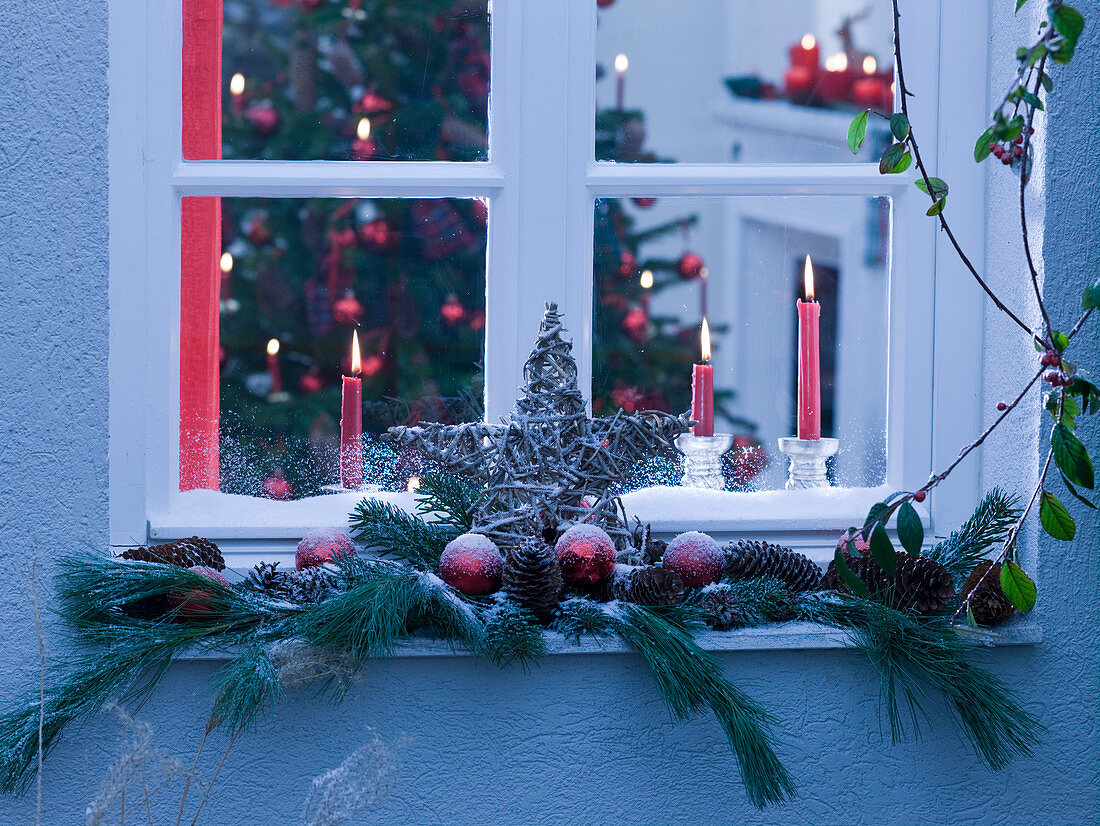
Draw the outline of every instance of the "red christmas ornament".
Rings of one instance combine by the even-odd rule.
[[[262,136],[267,136],[275,132],[279,125],[279,114],[269,103],[257,103],[249,106],[244,112],[244,117],[250,122],[257,133]]]
[[[745,485],[762,472],[767,463],[767,456],[759,442],[751,437],[742,435],[734,437],[732,461],[734,478],[737,483]]]
[[[476,199],[472,202],[471,209],[472,213],[476,222],[483,228],[487,226],[488,216],[488,206],[482,199]]]
[[[612,401],[626,412],[630,413],[643,408],[642,406],[645,398],[640,389],[632,386],[633,387],[617,387],[611,390]]]
[[[371,354],[362,360],[361,366],[362,376],[371,377],[379,373],[384,368],[384,360],[379,354]]]
[[[693,252],[688,251],[683,254],[677,263],[677,269],[682,278],[688,280],[692,280],[697,278],[701,275],[704,265],[703,261],[700,256]]]
[[[618,274],[623,278],[629,278],[634,274],[636,267],[636,260],[634,254],[629,250],[622,250],[620,257],[620,264],[618,270]]]
[[[653,197],[637,197],[632,199],[633,203],[640,208],[647,209],[655,205],[657,199]]]
[[[392,110],[392,103],[379,95],[372,91],[367,91],[363,95],[359,102],[355,107],[355,111],[369,115],[382,112],[388,112]]]
[[[615,566],[616,550],[610,536],[602,529],[593,525],[582,524],[573,526],[563,533],[556,543],[555,549],[563,574],[568,581],[579,584],[594,584],[610,575]]]
[[[724,560],[722,553],[716,541],[707,535],[696,530],[680,534],[670,542],[663,556],[662,567],[678,574],[686,587],[698,588],[717,581],[721,576]]]
[[[463,306],[459,301],[456,295],[452,293],[447,298],[440,310],[440,314],[444,322],[449,326],[453,327],[465,316],[465,310]]]
[[[298,386],[301,393],[308,395],[318,392],[324,387],[324,381],[320,374],[315,372],[307,372],[300,377]]]
[[[344,530],[329,528],[310,530],[298,544],[295,557],[295,564],[297,571],[322,565],[356,553],[353,541]]]
[[[185,592],[170,594],[169,603],[173,609],[177,610],[177,619],[199,619],[211,616],[214,612],[211,603],[215,595],[211,589],[197,587]],[[192,566],[189,570],[229,588],[229,583],[220,572],[212,568],[204,566]]]
[[[332,307],[332,317],[338,323],[348,325],[353,325],[357,324],[364,312],[363,306],[354,296],[349,294],[335,302]]]
[[[246,236],[251,243],[256,246],[262,246],[270,240],[271,234],[266,224],[264,216],[254,216],[248,223],[246,229]]]
[[[442,580],[462,593],[471,596],[481,596],[490,594],[498,590],[502,581],[503,559],[498,547],[484,535],[468,533],[455,538],[447,545],[440,558],[439,570]]]
[[[382,218],[378,218],[360,227],[359,233],[363,244],[373,251],[386,251],[392,247],[396,239],[387,221]]]
[[[482,330],[485,326],[485,321],[486,321],[484,312],[479,311],[472,314],[470,319],[469,326],[474,332]]]
[[[606,8],[611,6],[616,0],[596,0],[598,8]]]
[[[288,500],[292,498],[294,492],[291,484],[282,471],[276,471],[264,481],[262,488],[263,493],[266,497],[278,500]]]
[[[623,318],[621,323],[624,330],[630,337],[637,341],[644,341],[648,330],[649,319],[647,314],[642,307],[633,307]]]

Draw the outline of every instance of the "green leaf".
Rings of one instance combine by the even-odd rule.
[[[1052,343],[1059,354],[1063,353],[1069,343],[1069,340],[1066,334],[1059,331],[1051,331],[1051,337]]]
[[[1095,309],[1100,307],[1100,279],[1091,286],[1086,288],[1082,295],[1082,308],[1085,310]]]
[[[866,137],[867,127],[870,110],[866,110],[856,115],[849,126],[847,138],[847,143],[853,154],[858,153],[864,142]]]
[[[1045,44],[1039,43],[1032,49],[1028,58],[1025,64],[1027,67],[1031,67],[1041,60],[1042,57],[1048,53],[1048,50]]]
[[[1053,538],[1064,541],[1070,541],[1075,537],[1076,529],[1075,522],[1065,507],[1057,497],[1047,491],[1043,491],[1040,500],[1040,522],[1045,531]]]
[[[926,212],[926,216],[936,216],[941,214],[946,204],[946,196],[936,201],[930,206]]]
[[[871,556],[883,571],[891,578],[896,575],[897,561],[896,554],[883,525],[879,522],[872,531],[870,539],[870,548]]]
[[[1072,483],[1068,480],[1064,474],[1060,474],[1065,485],[1071,494],[1073,496],[1078,500],[1093,510],[1098,509],[1096,505],[1086,498],[1076,490]]]
[[[994,141],[994,127],[990,126],[978,138],[974,148],[974,158],[976,162],[980,162],[991,154],[990,146]]]
[[[852,593],[865,598],[870,598],[870,593],[865,583],[854,574],[849,567],[840,550],[836,549],[834,556],[834,562],[836,570],[841,579]]]
[[[890,128],[895,138],[899,141],[905,141],[910,132],[910,124],[905,114],[899,112],[892,115],[890,119]]]
[[[1037,593],[1036,585],[1017,563],[1008,560],[1002,565],[1000,577],[1001,588],[1004,593],[1020,612],[1030,611],[1036,603]]]
[[[1029,0],[1016,0],[1015,11],[1018,12],[1022,6]]]
[[[1039,80],[1042,86],[1048,94],[1053,90],[1053,81],[1049,74],[1044,72],[1040,74]]]
[[[873,525],[877,523],[882,514],[886,512],[888,508],[887,503],[881,502],[871,506],[861,532],[866,539]]]
[[[1030,91],[1025,91],[1021,96],[1023,101],[1034,108],[1040,110],[1044,110],[1044,106],[1040,98]]]
[[[1066,392],[1060,400],[1058,391],[1053,391],[1046,396],[1045,407],[1055,420],[1060,422],[1071,430],[1076,428],[1075,417],[1081,413],[1080,407],[1074,398]],[[1061,407],[1061,417],[1059,420],[1059,407]]]
[[[1050,19],[1056,31],[1061,35],[1063,39],[1057,50],[1052,50],[1051,55],[1052,59],[1059,63],[1067,63],[1072,59],[1078,39],[1084,27],[1084,17],[1073,7],[1059,4],[1049,10]]]
[[[1092,462],[1087,450],[1081,441],[1062,423],[1058,423],[1053,430],[1051,441],[1055,461],[1061,472],[1076,484],[1091,490],[1094,486],[1094,471]]]
[[[915,180],[915,186],[923,192],[933,198],[933,200],[937,200],[947,195],[949,191],[948,185],[943,179],[936,177],[929,177],[927,185],[923,177]],[[930,183],[931,189],[928,188]]]
[[[977,628],[978,626],[970,605],[969,600],[967,603],[967,624],[972,628]]]
[[[905,549],[913,556],[919,555],[923,543],[924,531],[920,518],[911,503],[905,502],[900,507],[897,518],[897,528],[899,540]]]
[[[880,160],[879,167],[880,173],[885,174],[893,174],[902,172],[909,167],[911,161],[911,157],[904,143],[894,143],[885,150]]]

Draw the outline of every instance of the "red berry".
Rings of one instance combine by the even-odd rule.
[[[1056,367],[1060,366],[1061,362],[1060,355],[1054,350],[1049,350],[1040,355],[1040,362],[1043,366]]]
[[[1006,154],[1001,156],[1001,160],[1004,165],[1009,165],[1013,161],[1009,155]]]
[[[1020,146],[1015,146],[1013,150],[1013,156],[1018,158],[1023,156],[1023,148]]]
[[[1068,385],[1070,381],[1069,377],[1064,373],[1059,370],[1052,370],[1044,374],[1044,379],[1053,386],[1056,387]]]
[[[718,544],[708,535],[695,531],[679,534],[670,542],[663,556],[662,567],[678,574],[686,587],[701,587],[716,581],[720,578],[724,562],[724,558]]]
[[[999,158],[1003,156],[1004,152],[1004,148],[999,144],[991,144],[991,153]]]
[[[1022,144],[1023,142],[1023,136],[1021,135],[1016,137],[1013,141],[1014,144]]]
[[[1003,401],[997,403],[996,408],[999,411],[1003,411],[1007,409],[1007,404]]]
[[[925,501],[926,497],[926,492],[923,490],[919,490],[913,493],[913,500],[919,503]]]

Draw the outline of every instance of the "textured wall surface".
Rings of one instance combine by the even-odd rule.
[[[990,666],[1015,687],[1050,729],[1035,756],[994,775],[977,764],[944,715],[922,729],[922,741],[891,747],[877,715],[877,686],[868,667],[847,651],[724,654],[731,676],[778,716],[783,756],[801,784],[797,801],[761,816],[746,805],[724,738],[710,719],[672,726],[637,658],[623,655],[555,656],[530,675],[498,671],[465,658],[411,659],[378,664],[339,712],[302,694],[279,706],[259,731],[243,736],[228,760],[201,823],[294,823],[309,780],[364,742],[368,724],[389,741],[401,740],[402,777],[390,800],[363,823],[769,823],[773,824],[1000,823],[1080,824],[1097,822],[1096,640],[1098,523],[1079,509],[1079,540],[1069,548],[1029,536],[1040,561],[1040,619],[1047,635],[1042,645],[989,652]],[[5,563],[0,581],[0,694],[6,698],[34,680],[38,663],[22,569],[35,558],[44,577],[61,549],[106,543],[107,340],[106,9],[104,0],[74,0],[68,3],[0,2],[0,543]],[[1081,287],[1100,270],[1097,232],[1100,198],[1094,174],[1082,170],[1100,154],[1096,89],[1100,87],[1100,2],[1077,0],[1091,22],[1073,68],[1055,70],[1060,93],[1050,110],[1050,171],[1040,181],[1046,192],[1033,211],[1046,226],[1042,243],[1047,283],[1058,287],[1051,309],[1064,326],[1074,316]],[[76,825],[118,745],[118,725],[105,717],[73,730],[45,766],[43,823]],[[179,664],[141,714],[155,729],[154,746],[191,760],[209,702],[210,663]],[[1020,489],[1039,452],[1035,416],[991,445],[983,459],[984,482]],[[999,174],[992,179],[988,269],[1013,276],[1022,272],[1016,251],[1002,240],[1013,235],[1011,189]],[[1027,36],[999,0],[993,28],[995,49],[1004,54]],[[992,322],[986,364],[1012,362],[1020,337]],[[34,823],[34,797],[0,800],[0,825]],[[1080,360],[1095,362],[1100,343],[1094,324],[1079,342]],[[47,646],[54,656],[65,649],[56,621],[47,614]],[[208,776],[225,746],[216,736],[199,763]],[[989,407],[1009,389],[993,377],[984,390]],[[172,802],[164,799],[154,822],[173,823]],[[1005,279],[1005,292],[1024,300],[1027,289]],[[993,90],[1002,89],[1005,66],[997,62]],[[969,152],[972,136],[959,136],[958,151]],[[1025,372],[1032,357],[1024,352],[1018,368]]]

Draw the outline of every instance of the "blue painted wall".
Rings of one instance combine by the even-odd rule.
[[[215,824],[295,822],[310,779],[365,741],[368,724],[392,742],[405,736],[401,783],[383,808],[358,822],[457,823],[1027,823],[1076,824],[1097,822],[1096,639],[1098,522],[1081,515],[1078,541],[1069,548],[1040,539],[1040,617],[1047,639],[1039,646],[994,651],[986,658],[1048,725],[1048,737],[1035,756],[995,775],[981,767],[944,717],[924,730],[921,742],[891,747],[877,715],[877,687],[869,668],[847,651],[725,654],[730,674],[779,717],[783,756],[801,784],[797,801],[761,816],[746,805],[725,743],[712,720],[672,726],[638,660],[624,655],[553,657],[531,675],[499,671],[462,657],[379,663],[339,712],[303,694],[280,706],[259,732],[244,735],[229,759],[203,820]],[[0,694],[17,691],[36,680],[37,659],[23,569],[33,559],[47,579],[57,553],[73,547],[105,544],[107,535],[107,12],[104,0],[0,2],[0,532]],[[1080,171],[1100,157],[1096,89],[1100,87],[1100,2],[1079,2],[1091,22],[1073,68],[1058,71],[1061,93],[1052,109],[1044,250],[1048,280],[1064,297],[1051,299],[1056,318],[1072,318],[1080,290],[1100,269],[1097,231],[1100,197],[1093,173]],[[102,718],[73,731],[45,766],[43,823],[77,825],[118,744],[118,725]],[[179,664],[141,715],[155,727],[155,746],[190,760],[208,710],[210,663]],[[0,801],[0,824],[34,823],[34,795]],[[995,13],[993,30],[998,49],[1025,38],[1002,8]],[[66,646],[55,618],[47,614],[47,647],[57,656]],[[1013,460],[1007,450],[985,460],[986,482],[996,481],[998,463]],[[200,767],[209,774],[225,743],[210,743]],[[172,800],[163,797],[154,822],[174,822]],[[1100,354],[1096,324],[1079,350]],[[1005,227],[990,230],[990,258],[996,250]],[[989,364],[1001,356],[993,344]]]

